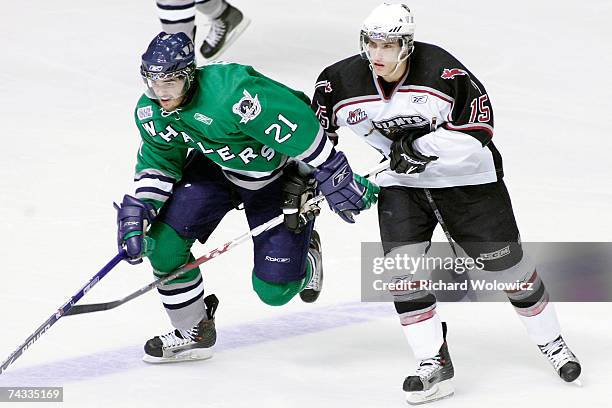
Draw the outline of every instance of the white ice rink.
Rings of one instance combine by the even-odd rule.
[[[120,1],[32,0],[25,2],[3,1],[0,49],[0,253],[0,360],[9,354],[115,254],[115,213],[111,204],[129,190],[139,136],[133,121],[133,109],[142,90],[138,59],[159,27],[153,0]],[[317,223],[324,244],[325,286],[319,301],[311,306],[296,299],[280,309],[263,305],[250,287],[251,244],[237,248],[203,267],[206,288],[219,296],[217,353],[210,361],[154,366],[140,362],[142,346],[149,337],[168,331],[169,322],[155,292],[109,312],[63,318],[0,377],[0,386],[63,386],[66,407],[351,407],[405,407],[402,381],[415,367],[392,304],[360,304],[360,242],[378,240],[375,210],[362,214],[356,225],[347,225],[326,210]],[[435,1],[413,0],[409,4],[416,14],[418,40],[438,44],[453,53],[478,76],[488,90],[495,112],[495,142],[503,156],[507,182],[524,241],[609,241],[612,222],[610,152],[612,69],[612,2],[604,0],[579,1]],[[431,405],[437,407],[604,407],[612,401],[610,303],[556,304],[565,337],[583,363],[582,388],[562,383],[531,341],[509,304],[439,304],[439,314],[449,322],[449,346],[456,369],[454,397]],[[255,66],[259,71],[311,95],[317,74],[327,65],[357,52],[360,23],[379,0],[234,1],[252,20],[251,26],[222,58]],[[127,294],[152,280],[148,262],[137,267],[123,263],[82,300],[86,302],[111,300]],[[367,170],[379,156],[346,134],[340,144],[357,170]],[[231,213],[209,241],[218,245],[246,230],[243,213]],[[195,246],[195,255],[203,254],[207,247]]]

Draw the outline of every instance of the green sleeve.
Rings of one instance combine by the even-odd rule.
[[[320,130],[320,124],[306,101],[308,99],[300,92],[294,91],[274,81],[262,76],[263,77],[246,77],[236,89],[243,94],[236,96],[242,98],[234,105],[233,110],[239,120],[238,126],[244,133],[279,152],[292,157],[300,156],[313,144]],[[243,116],[235,112],[242,107]]]
[[[141,144],[138,151],[135,171],[136,197],[144,201],[149,202],[159,209],[170,195],[172,191],[172,187],[175,182],[181,179],[182,175],[182,171],[185,164],[188,149],[185,145],[177,143],[166,143],[162,141],[156,141],[155,138],[160,136],[151,137],[146,130],[143,123],[137,119],[137,125],[139,129],[141,137]],[[154,121],[150,121],[146,126],[155,126]]]

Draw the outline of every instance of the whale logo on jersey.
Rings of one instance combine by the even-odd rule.
[[[356,108],[358,109],[349,112],[347,119],[347,123],[350,125],[354,125],[363,121],[368,118],[367,113],[360,108]]]
[[[457,68],[453,68],[449,69],[445,68],[441,76],[442,79],[453,79],[457,76],[464,75],[468,75],[468,74],[465,70]]]
[[[372,121],[373,127],[384,136],[389,137],[399,129],[406,128],[417,128],[429,126],[429,120],[420,115],[399,115],[388,119],[376,121]]]
[[[261,112],[261,106],[257,94],[253,97],[246,89],[242,91],[244,96],[234,105],[233,104],[232,111],[241,117],[240,123],[246,123],[251,120],[255,119]]]

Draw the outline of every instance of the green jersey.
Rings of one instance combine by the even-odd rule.
[[[281,176],[282,168],[290,157],[294,157],[316,167],[328,158],[333,148],[310,107],[308,97],[262,75],[249,66],[222,63],[203,66],[196,70],[195,88],[184,105],[169,113],[145,95],[141,96],[135,111],[135,119],[142,138],[136,166],[136,197],[151,202],[159,208],[171,194],[173,184],[181,178],[188,151],[195,148],[221,167],[225,176],[235,184],[248,189],[259,189]]]

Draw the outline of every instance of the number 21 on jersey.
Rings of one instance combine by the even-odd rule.
[[[280,113],[278,116],[279,121],[283,123],[281,124],[276,122],[271,124],[264,132],[269,135],[274,131],[274,138],[277,143],[282,143],[288,140],[292,136],[292,132],[295,132],[299,125],[291,122]],[[289,127],[291,131],[286,133],[282,135],[283,131],[282,126],[284,124]]]

